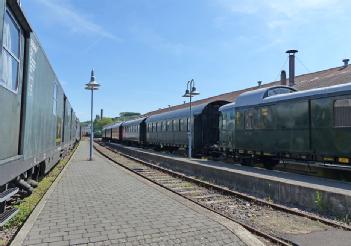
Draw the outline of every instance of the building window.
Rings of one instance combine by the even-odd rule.
[[[334,123],[335,127],[351,127],[351,99],[338,99],[340,100],[335,100],[334,105]]]
[[[7,8],[4,19],[3,33],[2,56],[0,70],[0,84],[6,88],[14,92],[17,92],[18,86],[18,78],[20,62],[20,45],[21,29],[8,9]]]

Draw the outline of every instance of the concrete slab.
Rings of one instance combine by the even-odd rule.
[[[156,163],[161,166],[193,176],[202,177],[202,178],[230,188],[234,190],[252,195],[292,207],[296,207],[313,211],[324,214],[342,218],[350,217],[351,213],[351,183],[296,174],[250,167],[216,161],[195,159],[189,160],[189,159],[168,154],[132,147],[117,144],[113,144],[116,148],[128,154],[137,154],[140,159],[148,160],[152,159]]]
[[[74,156],[59,179],[55,183],[34,212],[18,235],[22,235],[15,239],[12,245],[74,245],[78,244],[101,245],[262,245],[262,243],[242,227],[232,222],[206,210],[129,172],[95,153],[94,161],[87,161],[88,153],[88,142],[82,142]]]

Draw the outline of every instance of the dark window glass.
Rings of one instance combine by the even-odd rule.
[[[335,100],[334,105],[334,123],[335,127],[351,127],[351,99],[338,99],[340,100]]]
[[[254,127],[254,118],[255,116],[253,110],[249,110],[245,112],[245,129],[253,129]]]
[[[172,126],[171,121],[167,121],[166,131],[167,130],[168,131],[172,131]]]

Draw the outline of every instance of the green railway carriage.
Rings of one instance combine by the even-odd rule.
[[[151,116],[146,119],[146,140],[147,144],[175,149],[182,147],[187,148],[188,146],[188,130],[191,123],[192,130],[193,152],[196,154],[202,154],[207,152],[209,148],[218,142],[219,132],[218,128],[219,114],[219,107],[227,103],[226,101],[214,101],[214,102],[197,105],[192,108],[192,120],[190,123],[189,114],[189,108],[185,108],[173,111],[162,113],[157,115]]]
[[[144,144],[146,141],[146,126],[145,122],[146,118],[141,118],[137,119],[131,120],[125,122],[118,128],[119,132],[115,134],[119,134],[120,138],[119,140],[130,143]],[[121,128],[122,130],[122,137],[120,134]]]
[[[221,151],[228,152],[233,152],[235,148],[235,109],[234,107],[235,103],[230,103],[220,107],[219,129],[219,139],[220,147]]]
[[[244,93],[238,97],[235,103],[221,108],[220,135],[220,147],[228,152],[232,152],[243,161],[253,158],[257,158],[265,162],[273,163],[281,159],[287,158],[329,162],[343,164],[350,164],[351,154],[351,84],[345,84],[336,86],[297,92],[293,88],[278,86],[279,87],[264,88],[254,91]],[[235,114],[235,119],[231,116]]]

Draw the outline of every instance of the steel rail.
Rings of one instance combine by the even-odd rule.
[[[316,221],[318,221],[326,225],[341,229],[348,231],[351,231],[351,226],[339,223],[329,219],[318,216],[318,215],[307,213],[303,211],[290,208],[286,206],[277,204],[258,198],[240,192],[234,191],[224,187],[201,180],[187,176],[181,173],[170,170],[159,166],[129,155],[119,151],[107,144],[113,150],[111,151],[116,151],[120,154],[125,157],[141,163],[160,170],[166,172],[171,173],[181,178],[183,178],[189,181],[208,188],[211,188],[224,193],[232,196],[236,196],[245,200],[254,202],[257,204],[266,205],[281,211],[300,216]]]

